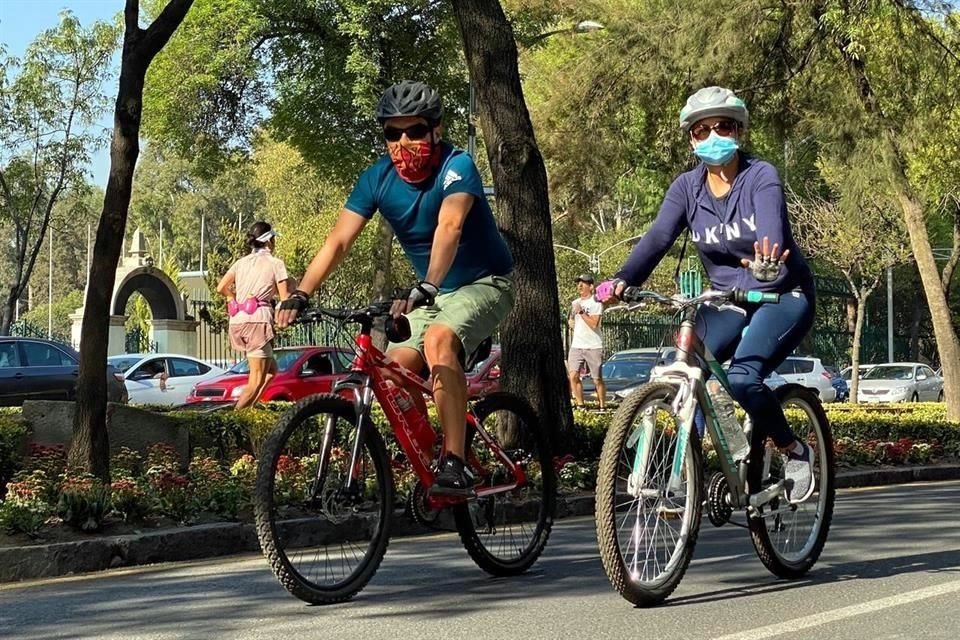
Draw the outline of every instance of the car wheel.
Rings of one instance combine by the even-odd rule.
[[[944,400],[944,393],[942,389],[941,389],[938,395],[937,402],[943,402]]]

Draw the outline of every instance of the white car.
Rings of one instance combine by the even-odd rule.
[[[859,379],[863,379],[864,375],[871,369],[877,365],[869,364],[859,364],[858,367],[859,375]],[[847,367],[842,369],[840,373],[844,380],[845,380],[849,383],[852,377],[852,367]]]
[[[943,401],[943,380],[929,366],[919,363],[891,363],[873,366],[859,381],[858,398],[860,402],[890,402]]]
[[[184,404],[194,385],[223,374],[225,370],[190,356],[175,354],[151,354],[131,354],[112,356],[108,358],[108,363],[121,372],[128,392],[130,404],[175,405]]]
[[[833,376],[824,368],[820,358],[797,356],[789,356],[776,370],[787,382],[799,384],[817,393],[821,401],[825,403],[835,401],[837,392],[831,381]]]

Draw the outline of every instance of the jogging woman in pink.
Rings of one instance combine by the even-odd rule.
[[[288,297],[288,278],[284,262],[272,255],[277,235],[266,221],[258,221],[247,232],[247,243],[251,248],[251,253],[235,262],[217,285],[217,292],[226,297],[229,317],[229,334],[232,348],[245,354],[249,365],[249,375],[248,382],[236,404],[235,410],[254,405],[278,369],[273,354],[274,320],[273,299],[279,297],[282,301]]]

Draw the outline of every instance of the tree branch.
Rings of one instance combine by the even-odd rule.
[[[894,0],[893,4],[909,16],[910,19],[918,29],[922,33],[944,51],[948,58],[952,58],[955,63],[960,64],[960,58],[933,30],[930,25],[920,12],[919,8],[902,0]]]
[[[136,33],[141,31],[139,24],[139,0],[126,0],[124,11],[125,28],[128,33]]]
[[[148,64],[167,43],[174,32],[181,23],[192,5],[194,0],[170,0],[161,13],[147,29],[139,44],[140,52]],[[136,0],[127,0],[128,5]]]

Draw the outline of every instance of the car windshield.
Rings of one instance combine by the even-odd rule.
[[[274,352],[277,363],[278,371],[283,372],[289,370],[294,364],[307,350],[279,350]],[[238,374],[245,374],[249,373],[249,366],[247,360],[242,360],[229,369],[229,373]]]
[[[865,380],[912,380],[914,375],[913,367],[909,366],[879,366],[873,368],[861,377]]]
[[[605,379],[639,379],[648,377],[655,362],[653,358],[632,358],[630,359],[611,359],[602,365],[602,374]]]
[[[133,366],[142,360],[140,357],[133,358],[126,356],[115,356],[107,359],[108,364],[114,367],[122,373],[126,372]]]

